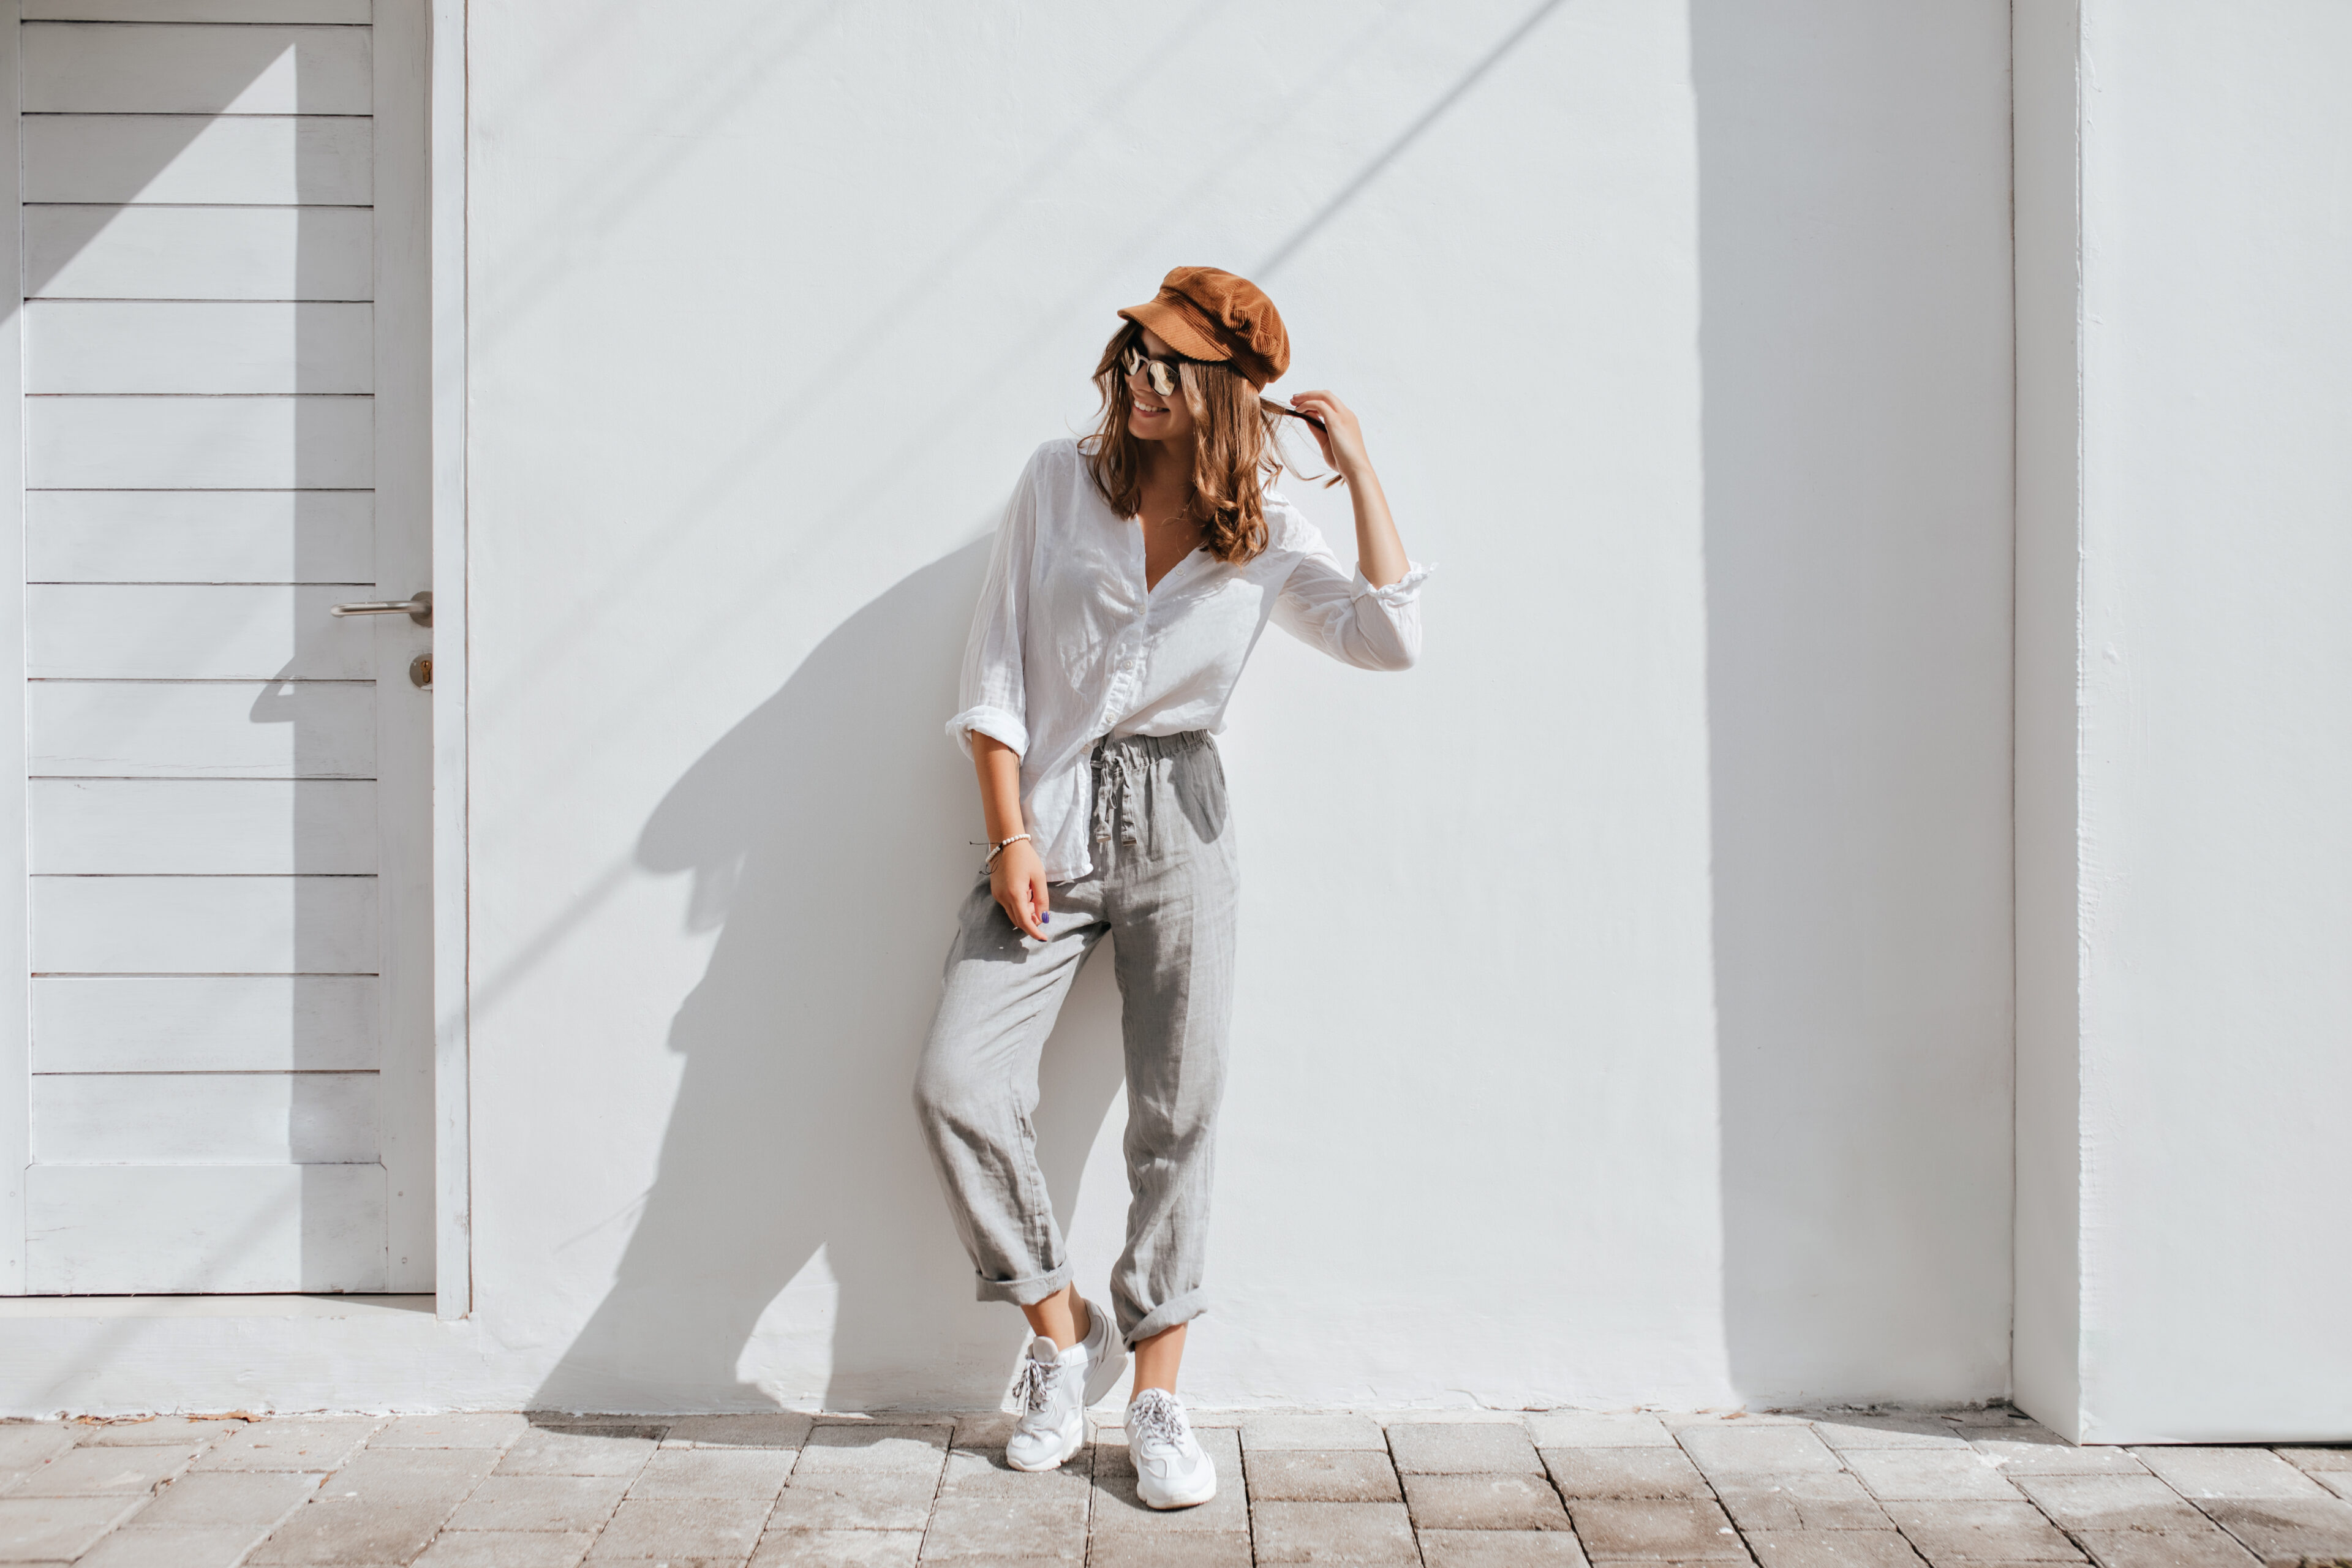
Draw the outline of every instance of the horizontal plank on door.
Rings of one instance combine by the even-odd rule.
[[[368,1070],[378,1067],[378,980],[371,976],[48,976],[31,983],[32,1071],[38,1073],[265,1072]]]
[[[35,1075],[30,1083],[35,1163],[235,1164],[279,1163],[348,1163],[373,1162],[378,1152],[377,1073],[359,1072],[115,1073]]]
[[[29,202],[157,204],[366,205],[372,200],[372,120],[349,117],[226,117],[157,115],[27,115],[21,121],[23,200]]]
[[[127,26],[30,19],[20,29],[21,108],[26,112],[364,115],[370,112],[372,93],[371,29],[342,26],[161,25]]]
[[[404,616],[334,617],[331,606],[353,596],[354,589],[332,586],[91,584],[40,584],[26,588],[26,657],[28,675],[40,679],[367,679],[373,674],[375,644],[381,637],[429,637]],[[378,625],[397,620],[397,629]]]
[[[26,581],[40,583],[294,584],[366,584],[374,583],[373,492],[277,490],[34,490],[26,495]]]
[[[30,772],[38,777],[370,778],[375,775],[375,688],[371,682],[73,681],[34,681],[26,688]]]
[[[385,1286],[385,1178],[380,1164],[268,1164],[246,1166],[34,1166],[26,1172],[26,1289],[43,1294],[378,1292]]]
[[[370,209],[341,207],[143,207],[115,205],[68,205],[22,208],[26,296],[102,300],[367,300],[373,298],[373,214]]]
[[[36,875],[362,875],[377,870],[376,784],[367,781],[39,779],[28,781],[28,862]]]
[[[38,300],[26,309],[26,391],[37,394],[363,394],[373,390],[373,306],[366,303],[122,301]]]
[[[290,23],[363,25],[372,21],[372,0],[22,0],[20,15],[25,20],[49,19],[138,22]]]
[[[30,879],[33,969],[41,973],[375,973],[380,967],[378,893],[373,877],[37,877]]]
[[[178,396],[35,397],[26,401],[27,484],[37,489],[366,489],[373,485],[374,407],[373,397],[307,396]]]

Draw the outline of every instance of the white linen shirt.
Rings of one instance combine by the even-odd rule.
[[[1100,737],[1223,730],[1231,691],[1269,617],[1307,644],[1360,668],[1402,669],[1420,653],[1419,588],[1430,569],[1414,563],[1401,582],[1380,589],[1341,567],[1316,528],[1276,491],[1264,495],[1269,547],[1246,563],[1223,563],[1203,548],[1188,554],[1148,590],[1144,533],[1135,520],[1118,517],[1096,488],[1076,442],[1066,438],[1041,445],[1024,468],[1002,521],[969,638],[957,712],[946,728],[969,756],[971,731],[992,736],[1020,754],[1024,827],[1034,839],[1049,881],[1072,880],[1092,870],[1088,830],[1091,747]]]

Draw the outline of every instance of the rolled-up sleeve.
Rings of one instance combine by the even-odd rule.
[[[947,722],[946,729],[967,756],[971,755],[971,731],[987,734],[1021,754],[1028,752],[1024,634],[1036,531],[1036,459],[1033,458],[1015,487],[998,531],[968,640],[959,691],[960,711]]]
[[[1420,654],[1422,636],[1418,605],[1420,586],[1434,568],[1411,563],[1406,575],[1396,584],[1374,588],[1358,569],[1351,573],[1340,567],[1336,556],[1318,539],[1294,567],[1278,596],[1272,618],[1288,633],[1348,664],[1367,669],[1401,670],[1413,666]]]

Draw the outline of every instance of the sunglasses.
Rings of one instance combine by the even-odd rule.
[[[1178,358],[1159,358],[1147,354],[1138,346],[1130,345],[1121,353],[1125,374],[1131,378],[1140,374],[1149,387],[1158,395],[1167,397],[1174,395],[1180,384],[1178,365],[1185,362]],[[1309,414],[1266,397],[1260,398],[1263,406],[1300,420],[1318,429],[1323,428],[1323,421]]]

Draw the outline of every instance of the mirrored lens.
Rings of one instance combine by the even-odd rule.
[[[1127,373],[1131,376],[1140,372],[1153,393],[1162,396],[1173,395],[1177,389],[1179,378],[1175,364],[1171,362],[1149,357],[1139,348],[1130,347],[1124,353],[1123,363]]]

